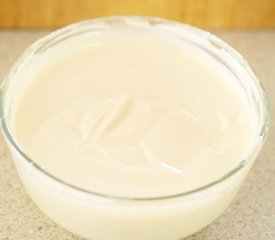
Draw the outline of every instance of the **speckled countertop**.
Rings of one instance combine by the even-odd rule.
[[[246,180],[240,192],[235,200],[222,216],[209,226],[194,235],[187,238],[186,240],[275,240],[275,118],[274,117],[271,122],[271,129],[265,145],[257,159],[252,170]],[[19,180],[14,166],[1,134],[0,139],[0,240],[81,240],[81,238],[72,234],[58,226],[45,216],[34,204],[24,190]],[[268,93],[271,105],[271,112],[275,112],[275,30],[260,30],[258,31],[225,31],[213,32],[219,37],[231,44],[237,50],[244,55],[250,64],[254,69],[262,81]],[[0,79],[2,80],[6,71],[24,49],[35,40],[49,32],[45,31],[0,31]]]

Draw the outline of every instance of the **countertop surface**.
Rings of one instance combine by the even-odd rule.
[[[275,240],[275,121],[273,117],[271,121],[271,126],[268,138],[251,171],[238,195],[230,206],[222,216],[206,228],[195,234],[185,239],[188,240]],[[10,155],[4,142],[1,133],[0,140],[0,240],[81,240],[81,238],[72,234],[55,224],[38,209],[27,194],[20,182]],[[275,112],[275,30],[268,30],[246,31],[215,31],[213,33],[230,44],[246,58],[259,77],[262,81],[267,91],[269,97],[271,108],[271,112]],[[40,37],[48,33],[48,31],[6,31],[0,31],[0,76],[1,82],[8,69],[11,65],[27,46]]]

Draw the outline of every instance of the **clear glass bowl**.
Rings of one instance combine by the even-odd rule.
[[[43,212],[60,225],[73,232],[89,239],[100,240],[174,240],[181,239],[203,228],[219,216],[228,206],[238,191],[262,146],[268,131],[269,121],[269,110],[267,96],[258,79],[241,55],[224,42],[209,33],[190,26],[162,19],[145,17],[111,17],[80,22],[63,28],[54,32],[32,44],[11,68],[4,81],[1,88],[1,93],[0,109],[2,130],[21,179],[30,196]],[[45,54],[47,50],[68,40],[79,36],[114,27],[119,27],[125,25],[150,29],[159,28],[168,29],[181,39],[190,43],[204,51],[229,70],[243,89],[251,105],[257,113],[258,119],[258,134],[254,141],[254,145],[247,157],[225,175],[211,183],[196,189],[176,195],[157,198],[125,198],[100,194],[81,189],[61,180],[42,169],[36,162],[28,157],[18,143],[11,127],[11,121],[18,96],[28,83],[22,76],[31,69],[32,63]]]

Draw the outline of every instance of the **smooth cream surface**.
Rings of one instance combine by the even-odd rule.
[[[239,164],[245,157],[252,146],[256,130],[255,115],[240,87],[229,72],[208,55],[194,46],[160,31],[153,32],[132,28],[109,29],[101,33],[76,38],[64,48],[57,46],[36,65],[30,82],[21,96],[16,108],[14,124],[14,130],[19,143],[29,156],[49,173],[75,186],[98,193],[126,197],[155,197],[177,194],[203,186],[221,177]]]

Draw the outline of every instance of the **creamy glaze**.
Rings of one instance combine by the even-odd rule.
[[[31,81],[24,91],[16,108],[14,124],[15,133],[20,144],[31,158],[47,171],[60,179],[78,187],[98,193],[118,196],[135,197],[148,197],[165,196],[195,189],[218,179],[235,167],[243,160],[250,150],[256,131],[255,115],[240,87],[229,72],[201,50],[183,41],[162,33],[131,28],[118,28],[108,30],[98,34],[74,39],[70,50],[56,46],[53,52],[43,57],[40,64],[36,65]]]

